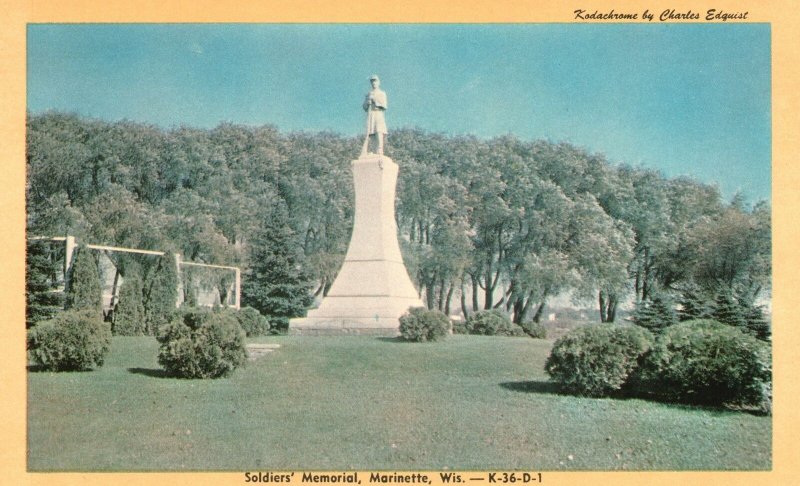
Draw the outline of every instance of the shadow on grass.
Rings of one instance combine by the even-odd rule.
[[[58,373],[88,373],[93,371],[97,368],[75,369],[50,369],[43,365],[27,365],[26,368],[28,372],[39,373],[49,372]]]
[[[508,390],[526,393],[550,394],[557,395],[568,395],[562,392],[557,384],[549,381],[522,381],[520,382],[508,382],[500,383],[500,386]]]
[[[400,336],[395,336],[397,337],[377,337],[376,339],[379,341],[393,343],[405,343],[412,342],[406,340]]]
[[[770,413],[756,406],[748,406],[717,404],[701,402],[681,401],[672,401],[664,397],[652,394],[632,394],[614,398],[625,400],[629,400],[636,399],[659,404],[666,407],[684,410],[703,411],[715,416],[720,416],[743,413],[756,416],[769,416]]]
[[[687,403],[670,401],[654,395],[638,395],[621,393],[613,396],[599,397],[599,398],[623,401],[638,400],[654,403],[671,408],[690,411],[702,411],[717,416],[745,413],[758,416],[770,415],[755,407],[736,407],[698,403]],[[558,384],[547,381],[500,382],[500,387],[513,391],[525,393],[546,394],[564,396],[579,396],[561,390]]]
[[[410,340],[406,339],[401,336],[397,336],[395,337],[376,337],[375,339],[379,341],[390,343],[405,344],[417,344],[421,345],[432,344],[437,344],[442,342],[442,340],[434,341],[418,341]]]
[[[150,377],[159,378],[174,378],[174,376],[170,374],[164,369],[158,369],[136,368],[128,368],[127,372],[134,374],[138,374]]]

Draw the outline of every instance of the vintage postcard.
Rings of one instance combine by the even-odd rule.
[[[792,324],[798,172],[790,158],[797,148],[798,17],[789,2],[487,2],[413,2],[401,4],[327,1],[133,4],[87,1],[58,5],[37,1],[11,3],[4,14],[0,48],[3,77],[2,301],[10,316],[4,333],[3,478],[14,484],[492,484],[688,483],[785,484],[798,474],[793,446],[798,388],[791,380],[799,334]]]

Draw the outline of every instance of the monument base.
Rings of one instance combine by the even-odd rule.
[[[320,308],[309,311],[307,317],[290,320],[289,335],[352,335],[395,336],[399,335],[399,318],[411,307],[423,305],[418,298],[414,297],[351,295],[333,296],[329,295],[324,299]]]
[[[327,296],[323,298],[319,308],[309,311],[307,317],[292,319],[289,324],[289,335],[352,335],[399,336],[399,318],[411,307],[423,306],[405,268],[399,248],[394,210],[395,190],[399,167],[388,157],[370,154],[352,162],[356,200],[353,232],[345,260]]]
[[[289,335],[323,336],[350,335],[392,337],[399,336],[399,319],[383,318],[368,321],[355,318],[341,317],[339,318],[299,318],[290,320]]]

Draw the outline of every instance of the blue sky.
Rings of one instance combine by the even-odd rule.
[[[222,122],[253,125],[273,124],[283,131],[333,131],[347,135],[359,134],[364,126],[361,105],[371,73],[378,73],[389,97],[388,128],[411,127],[452,134],[472,134],[484,138],[511,133],[525,140],[565,141],[605,155],[612,161],[661,169],[668,176],[687,175],[719,185],[726,198],[740,190],[750,201],[770,198],[771,133],[770,102],[770,29],[768,24],[468,24],[464,25],[400,24],[363,25],[353,24],[35,24],[28,27],[28,108],[33,114],[56,109],[107,120],[129,119],[168,127],[183,125],[210,128]]]

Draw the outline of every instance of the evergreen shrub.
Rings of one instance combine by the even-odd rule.
[[[123,280],[119,293],[119,301],[114,309],[112,331],[114,335],[136,336],[145,334],[146,328],[145,310],[143,302],[143,285],[141,279],[137,273],[131,272]]]
[[[545,365],[545,369],[552,379],[560,385],[564,391],[587,396],[606,396],[620,391],[653,344],[653,335],[648,331],[638,326],[622,326],[614,324],[586,325],[574,330],[556,341]]]
[[[228,375],[246,362],[245,333],[234,316],[228,312],[213,311],[198,309],[186,309],[170,322],[159,329],[158,338],[160,345],[158,360],[168,373],[182,378],[214,378]]]
[[[527,335],[533,338],[538,339],[545,339],[547,336],[547,331],[544,325],[541,324],[534,321],[532,321],[525,323],[521,324],[520,326]]]
[[[26,262],[26,328],[30,328],[37,323],[53,318],[64,306],[64,294],[60,292],[54,292],[56,276],[61,262],[55,258],[50,248],[50,242],[42,241],[33,241],[27,243]]]
[[[248,337],[262,336],[268,333],[270,329],[270,324],[267,318],[262,315],[255,309],[251,307],[243,307],[237,311],[233,310],[233,314]]]
[[[86,370],[101,366],[110,348],[111,340],[110,324],[104,322],[99,314],[93,309],[76,309],[62,312],[50,320],[41,322],[28,331],[27,346],[32,362],[48,370],[55,371]]]
[[[161,326],[171,321],[176,314],[176,304],[178,297],[178,277],[174,253],[168,252],[160,257],[158,264],[149,272],[144,287],[144,305],[147,328],[146,332],[151,335],[156,335]]]
[[[429,310],[423,307],[416,307],[408,310],[408,312],[400,317],[400,333],[403,338],[409,341],[423,342],[426,341],[437,341],[443,338],[449,333],[450,327],[450,322],[447,316],[443,313],[437,310]]]
[[[712,320],[695,320],[681,323],[666,330],[657,340],[651,351],[644,361],[637,382],[637,387],[668,400],[717,405],[732,404],[768,407],[771,387],[771,358],[769,345],[731,326]]]
[[[462,319],[458,320],[452,320],[452,328],[453,334],[469,334],[470,330],[468,324],[468,319]]]
[[[526,336],[525,332],[519,325],[512,323],[510,319],[499,310],[494,309],[479,311],[471,315],[467,320],[467,324],[470,334],[486,335],[493,336]]]
[[[68,284],[65,293],[65,308],[70,309],[89,309],[95,311],[98,315],[102,315],[102,291],[98,267],[94,257],[88,248],[82,245],[76,251],[73,263],[68,278]]]

